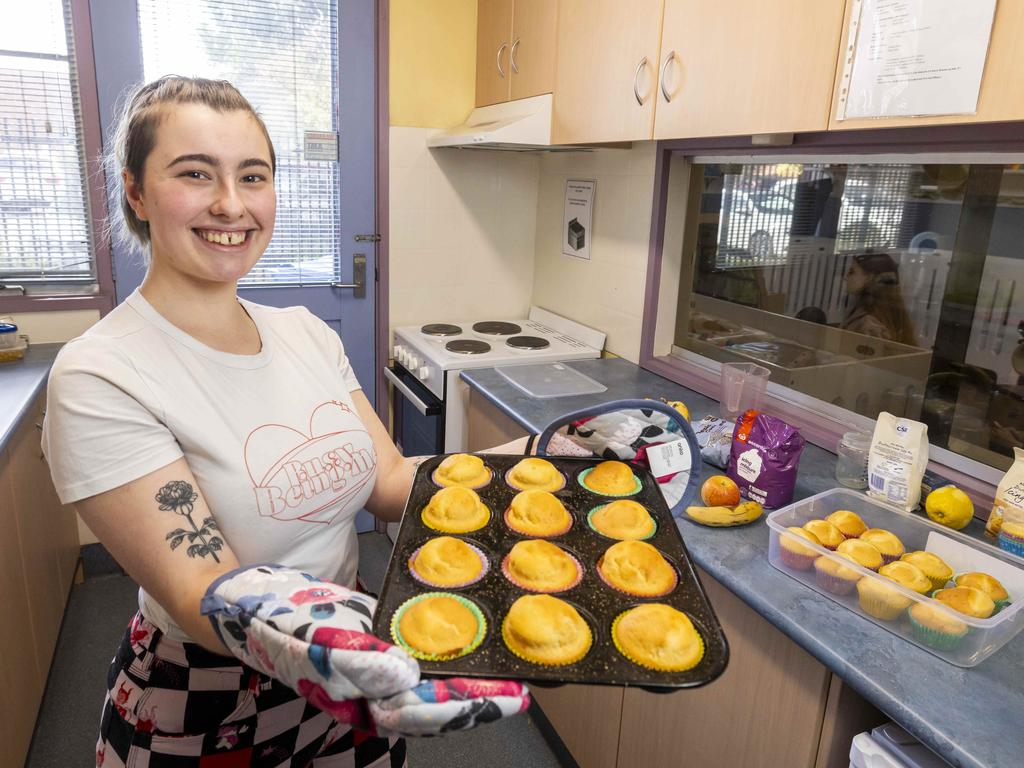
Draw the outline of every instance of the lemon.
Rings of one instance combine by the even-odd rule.
[[[690,418],[690,415],[687,406],[681,401],[664,401],[670,406],[680,413],[688,422]]]
[[[942,525],[958,530],[964,528],[972,519],[974,512],[974,506],[968,495],[955,486],[949,485],[934,490],[926,498],[925,509],[929,518]]]

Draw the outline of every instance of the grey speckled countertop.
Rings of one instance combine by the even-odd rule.
[[[1024,725],[1024,632],[979,665],[969,670],[951,665],[833,603],[771,566],[767,557],[769,529],[764,523],[729,529],[710,529],[679,519],[678,524],[691,555],[698,564],[894,720],[953,765],[986,768],[1024,765]],[[684,400],[694,419],[718,412],[718,403],[618,358],[568,362],[572,367],[609,387],[607,393],[540,400],[527,396],[492,369],[465,370],[460,377],[526,429],[536,433],[560,415],[605,400],[644,397]],[[801,499],[835,486],[833,454],[808,444],[801,458],[796,494]],[[705,464],[705,474],[720,472]]]
[[[0,450],[4,449],[19,423],[39,392],[45,385],[52,364],[62,344],[36,344],[30,346],[22,360],[10,362],[0,363]]]

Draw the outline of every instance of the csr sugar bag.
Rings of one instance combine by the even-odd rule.
[[[918,506],[921,494],[921,484],[928,461],[928,445],[927,427],[924,423],[897,417],[883,410],[877,420],[869,452],[868,469],[868,495],[887,503],[911,512]]]

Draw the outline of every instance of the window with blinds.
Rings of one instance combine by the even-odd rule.
[[[50,285],[80,284],[85,287],[95,284],[96,271],[88,205],[82,125],[68,3],[61,0],[34,0],[25,3],[5,2],[0,34],[0,280],[23,284],[29,292]]]
[[[139,0],[138,9],[145,80],[171,74],[230,80],[250,102],[266,122],[277,156],[276,188],[278,197],[276,226],[272,242],[258,264],[240,284],[251,285],[327,284],[339,280],[339,162],[308,160],[303,155],[305,130],[337,131],[337,79],[338,63],[337,0],[176,0]]]

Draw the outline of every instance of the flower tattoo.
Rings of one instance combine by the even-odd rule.
[[[187,538],[189,542],[186,553],[191,558],[211,556],[215,562],[221,562],[215,553],[223,548],[223,540],[213,533],[219,530],[213,516],[203,519],[201,526],[197,526],[192,517],[195,502],[199,496],[187,481],[170,481],[158,491],[155,497],[161,511],[172,511],[186,518],[192,530],[177,528],[166,535],[165,540],[169,542],[170,549],[174,550]]]

